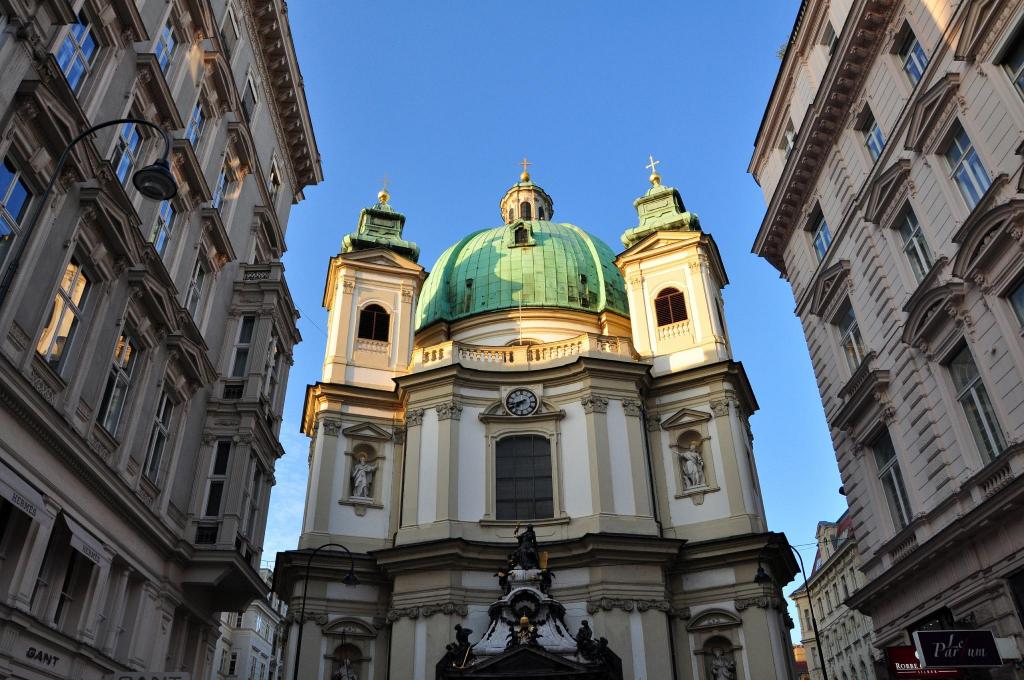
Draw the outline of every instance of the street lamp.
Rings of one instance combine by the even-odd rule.
[[[322,549],[329,547],[335,547],[340,548],[346,552],[350,560],[350,567],[348,573],[342,578],[342,582],[348,586],[353,586],[357,585],[359,581],[354,572],[354,557],[346,546],[336,543],[326,543],[314,549],[307,560],[304,577],[304,581],[301,614],[305,618],[306,597],[307,595],[309,574],[312,560]],[[300,620],[299,625],[294,659],[293,680],[298,680],[298,672],[300,653],[305,621]]]
[[[162,156],[157,161],[135,172],[132,179],[135,187],[147,198],[154,200],[168,200],[177,194],[177,184],[170,170],[168,159],[171,151],[171,138],[167,132],[154,123],[139,118],[123,118],[108,121],[92,126],[73,139],[64,149],[59,156],[53,172],[27,224],[22,231],[15,251],[0,283],[0,305],[5,299],[28,241],[39,219],[47,200],[66,161],[72,148],[79,142],[97,131],[110,126],[129,123],[154,129],[162,135],[164,146]]]
[[[822,640],[819,634],[815,615],[813,609],[813,598],[811,597],[810,590],[807,584],[808,581],[802,558],[798,550],[787,542],[788,547],[794,552],[799,562],[800,568],[804,581],[804,587],[807,588],[808,602],[808,608],[810,615],[819,661],[821,667],[823,680],[828,680],[828,675],[822,650]],[[773,579],[765,570],[761,562],[759,561],[757,573],[754,578],[754,582],[762,586],[773,583]]]

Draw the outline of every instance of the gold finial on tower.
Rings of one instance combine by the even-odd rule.
[[[654,187],[660,185],[661,177],[657,172],[656,167],[662,161],[655,160],[652,154],[649,154],[649,164],[644,167],[651,169],[649,180]]]
[[[385,172],[385,174],[382,180],[382,189],[378,193],[378,200],[381,205],[386,205],[390,197],[390,195],[387,188],[390,182]]]
[[[520,164],[522,166],[523,170],[520,176],[520,182],[529,182],[531,179],[527,169],[528,165],[529,166],[533,164],[526,159],[525,155]]]

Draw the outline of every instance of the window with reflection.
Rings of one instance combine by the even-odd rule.
[[[921,226],[912,209],[908,206],[899,219],[898,227],[902,242],[904,251],[916,279],[919,283],[930,270],[933,263],[933,258],[923,234]]]
[[[979,202],[991,184],[991,179],[968,135],[961,124],[957,123],[953,129],[944,154],[951,170],[951,174],[965,200],[969,209],[973,209]]]
[[[79,13],[76,23],[71,25],[57,53],[58,64],[72,90],[77,92],[84,81],[95,58],[97,50],[97,46],[90,23],[84,13]]]
[[[654,303],[657,326],[664,326],[686,320],[687,314],[684,296],[682,292],[674,288],[665,288],[656,297]]]
[[[548,438],[540,435],[516,435],[500,439],[496,445],[495,463],[496,477],[496,520],[530,520],[554,517],[550,442]]]
[[[58,370],[63,364],[84,315],[84,308],[90,286],[90,281],[77,260],[73,258],[66,267],[55,295],[48,319],[37,344],[37,351],[47,363]]]
[[[32,195],[25,182],[21,172],[11,158],[5,158],[0,167],[0,265],[2,265],[6,255],[18,234],[20,225],[26,216]]]
[[[846,302],[836,318],[835,325],[839,332],[841,346],[848,363],[851,372],[855,372],[863,360],[866,353],[855,314],[850,303]]]
[[[928,58],[922,46],[912,31],[908,27],[906,30],[906,37],[897,52],[902,62],[904,70],[912,84],[916,85],[920,80],[928,63]]]
[[[137,361],[137,345],[130,333],[125,332],[120,335],[115,346],[111,369],[109,374],[100,405],[97,420],[106,431],[112,435],[116,436]]]

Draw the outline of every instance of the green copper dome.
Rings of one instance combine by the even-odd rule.
[[[606,244],[574,225],[540,220],[516,220],[508,224],[470,234],[445,251],[436,262],[422,289],[416,315],[416,329],[420,330],[438,321],[453,321],[478,314],[500,310],[534,307],[557,308],[596,313],[608,310],[628,317],[628,307],[624,282],[614,262],[614,254]]]

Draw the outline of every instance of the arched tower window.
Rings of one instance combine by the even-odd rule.
[[[496,445],[495,469],[496,473],[496,520],[524,520],[550,518],[554,516],[553,503],[550,440],[540,435],[517,435],[500,439]]]
[[[538,206],[538,213],[537,218],[538,220],[542,220],[546,219],[544,208],[543,206]]]
[[[360,311],[358,330],[357,334],[359,338],[387,342],[389,338],[390,315],[379,305],[375,304],[369,304]]]
[[[683,293],[675,288],[666,288],[659,293],[655,299],[655,309],[657,324],[659,327],[682,321],[687,319],[687,315]]]
[[[515,217],[514,214],[514,208],[509,208],[508,213],[508,221],[510,222],[514,221]]]
[[[524,227],[521,226],[515,229],[514,238],[516,245],[527,245],[529,241],[528,230]]]
[[[532,219],[532,209],[530,203],[525,201],[520,203],[520,215],[521,219],[528,220]]]

